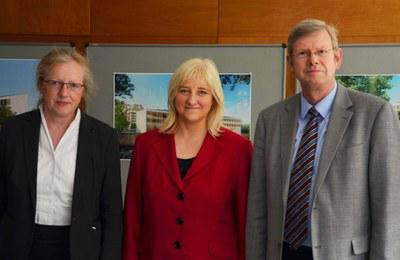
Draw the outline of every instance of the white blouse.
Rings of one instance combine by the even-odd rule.
[[[78,108],[75,118],[71,123],[62,137],[55,150],[50,136],[45,118],[40,105],[41,121],[38,153],[37,176],[37,191],[35,220],[35,224],[48,225],[63,226],[71,224],[71,213],[73,192],[78,142],[78,137],[81,114]]]

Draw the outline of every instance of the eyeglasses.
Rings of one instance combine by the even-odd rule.
[[[309,58],[312,56],[310,55],[315,55],[320,58],[324,58],[328,56],[329,52],[336,50],[336,48],[332,48],[334,49],[320,49],[316,51],[312,52],[313,51],[307,50],[301,51],[297,53],[294,53],[294,57],[298,59],[304,59]]]
[[[54,80],[43,80],[44,83],[52,88],[59,90],[62,89],[63,86],[66,85],[67,89],[74,91],[76,91],[81,88],[85,87],[85,85],[83,84],[71,82],[66,82]]]

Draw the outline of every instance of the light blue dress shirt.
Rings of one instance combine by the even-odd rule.
[[[332,108],[333,103],[336,95],[337,89],[337,85],[335,82],[335,86],[328,95],[315,105],[314,106],[319,113],[318,120],[318,138],[313,171],[310,197],[309,200],[310,204],[308,218],[308,235],[306,239],[303,243],[303,247],[304,246],[312,247],[311,238],[311,205],[313,190],[314,188],[315,178],[319,164],[320,156],[325,137],[326,132],[328,123]],[[308,113],[309,110],[313,105],[309,103],[303,95],[301,95],[301,102],[300,114],[298,120],[298,125],[296,135],[294,151],[292,165],[293,167],[294,160],[306,125],[310,117]]]

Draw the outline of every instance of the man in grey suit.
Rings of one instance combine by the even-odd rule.
[[[390,104],[374,96],[347,89],[337,83],[335,79],[335,72],[342,64],[343,52],[338,46],[335,28],[322,21],[313,19],[301,21],[293,28],[288,39],[288,63],[301,85],[302,92],[263,110],[259,116],[254,141],[254,155],[249,189],[246,238],[246,260],[310,259],[321,260],[391,260],[400,259],[400,132],[398,120]]]

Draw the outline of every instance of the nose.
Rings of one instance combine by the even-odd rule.
[[[188,103],[192,105],[196,103],[196,95],[195,93],[191,93],[188,98],[187,101]]]
[[[319,62],[319,58],[317,54],[312,52],[310,52],[309,61],[311,65],[318,64]]]
[[[67,96],[68,94],[68,87],[66,83],[63,83],[63,84],[60,89],[58,93],[59,96]]]

